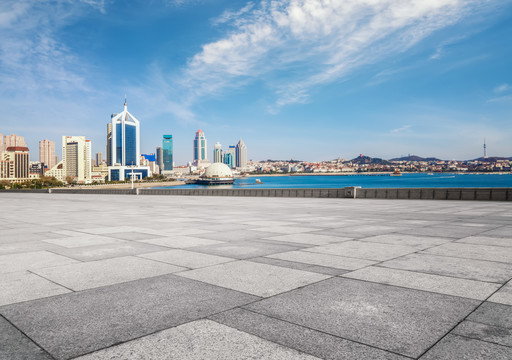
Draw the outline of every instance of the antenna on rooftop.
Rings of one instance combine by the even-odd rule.
[[[487,158],[487,148],[485,138],[484,136],[483,150],[484,148],[484,158]]]

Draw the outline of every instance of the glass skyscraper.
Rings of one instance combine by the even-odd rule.
[[[136,166],[140,166],[140,131],[139,122],[132,114],[127,111],[127,105],[125,100],[124,111],[119,114],[113,114],[111,118],[111,148],[110,155],[112,158],[109,165]]]
[[[173,170],[173,140],[172,135],[163,135],[163,152],[162,156],[163,160],[163,169],[160,170]]]
[[[194,142],[194,161],[198,161],[207,160],[207,155],[206,151],[207,145],[206,139],[203,131],[202,130],[198,130],[195,137]]]
[[[235,154],[236,156],[236,146],[232,145],[231,144],[224,154],[223,160],[224,164],[228,165],[231,169],[235,168],[235,163],[236,159]]]

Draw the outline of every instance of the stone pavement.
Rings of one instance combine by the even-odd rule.
[[[0,193],[0,359],[328,359],[512,359],[512,203],[412,200],[328,199],[100,195]]]

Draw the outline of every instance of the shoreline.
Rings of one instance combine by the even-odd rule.
[[[349,173],[293,173],[271,174],[249,174],[244,176],[240,176],[237,178],[254,177],[262,177],[285,176],[391,176],[394,172],[368,172],[360,173],[353,172]],[[402,175],[407,174],[435,174],[458,175],[512,175],[512,172],[506,172],[503,171],[499,172],[431,172],[401,172]]]
[[[69,190],[80,189],[131,189],[131,183],[122,183],[118,184],[108,184],[86,185],[77,185],[70,187],[61,187],[57,189]],[[171,182],[144,182],[140,183],[134,182],[134,188],[148,188],[152,187],[173,186],[178,186],[186,184],[184,181],[173,181]]]

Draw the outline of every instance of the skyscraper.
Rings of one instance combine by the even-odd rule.
[[[213,155],[214,163],[221,163],[223,162],[222,151],[222,145],[218,142],[216,142],[214,146],[214,151]]]
[[[27,147],[27,145],[24,139],[24,137],[13,134],[11,135],[5,135],[4,138],[4,142],[3,147],[6,152],[9,147]]]
[[[234,145],[230,145],[228,149],[228,150],[225,151],[223,160],[224,164],[228,165],[231,169],[235,168],[236,164],[236,146]]]
[[[247,149],[245,144],[241,138],[240,140],[236,146],[236,167],[245,167],[247,164]]]
[[[140,133],[139,122],[132,114],[128,112],[126,100],[125,99],[124,110],[119,114],[115,115],[113,114],[111,118],[112,133],[111,144],[111,167],[118,164],[124,166],[139,166],[140,150]]]
[[[170,171],[173,170],[173,140],[172,135],[163,135],[163,144],[162,149],[163,147],[162,153],[163,169],[160,170]]]
[[[0,132],[0,157],[3,151],[4,151],[4,147],[3,143],[4,141],[3,136]]]
[[[207,160],[207,142],[203,131],[202,130],[198,130],[195,137],[194,142],[194,160],[195,162],[199,162],[205,160]]]
[[[4,147],[4,152],[0,156],[0,180],[19,181],[23,181],[29,179],[29,149],[26,147],[16,146]]]
[[[39,141],[39,161],[44,164],[47,169],[51,169],[56,164],[55,159],[56,161],[55,152],[55,142],[45,139],[46,140]]]
[[[161,147],[157,147],[156,150],[156,162],[159,168],[160,172],[161,173],[163,169],[164,171],[163,160],[163,148]]]
[[[113,166],[112,161],[112,152],[111,154],[112,146],[112,123],[107,123],[107,140],[106,153],[106,157],[107,165],[109,166]],[[116,116],[118,114],[112,114],[112,116]]]
[[[95,154],[95,166],[100,166],[103,161],[102,157],[102,153],[100,152],[99,152]]]
[[[84,136],[62,136],[62,158],[65,177],[70,176],[76,179],[77,182],[82,183],[86,183],[91,181],[91,140],[86,140]]]

